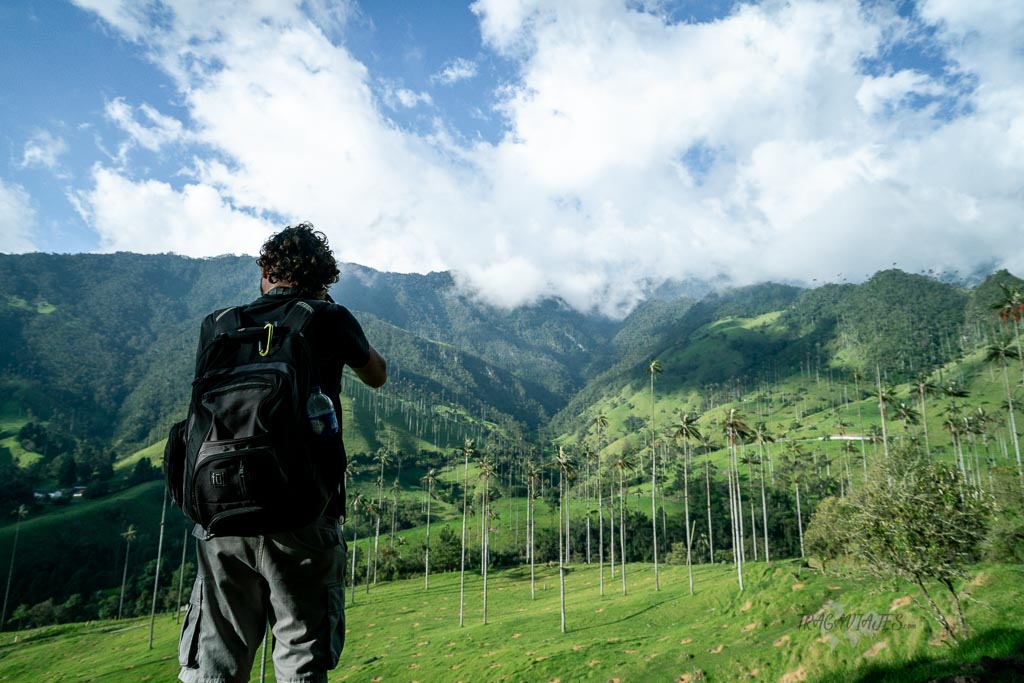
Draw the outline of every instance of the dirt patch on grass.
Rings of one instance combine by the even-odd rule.
[[[887,641],[884,640],[879,642],[872,646],[869,650],[865,652],[863,656],[866,658],[872,658],[876,656],[883,650],[887,648]]]
[[[587,664],[589,667],[593,667],[601,663],[601,660],[593,659],[594,660],[590,660]]]
[[[900,598],[894,599],[891,604],[889,610],[891,612],[911,604],[912,600],[909,596],[905,596]]]
[[[748,600],[740,609],[741,612],[745,612],[751,609],[752,607],[752,601]]]
[[[796,583],[791,586],[792,591],[797,591],[802,589],[806,586],[802,583]]]
[[[754,623],[750,623],[741,628],[742,632],[748,632],[756,628],[758,624]]]
[[[773,647],[780,647],[790,641],[790,636],[787,634],[773,642]]]
[[[807,680],[807,674],[804,666],[797,669],[786,673],[780,679],[780,683],[796,683]]]
[[[678,641],[683,645],[688,644],[692,642],[694,638],[685,638]]]
[[[718,654],[722,652],[724,648],[724,644],[720,644],[714,648],[709,649],[708,652],[712,654]]]
[[[510,637],[514,639],[519,638],[522,636],[522,633],[515,633]]]
[[[989,580],[990,576],[987,572],[981,571],[975,578],[971,580],[970,585],[973,586],[983,586],[987,584]]]
[[[573,646],[573,651],[577,651],[577,652],[582,650],[586,647],[584,645],[580,645],[578,644]]]

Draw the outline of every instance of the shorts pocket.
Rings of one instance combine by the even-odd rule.
[[[193,588],[185,616],[179,642],[178,653],[179,665],[185,668],[196,668],[198,664],[197,657],[199,636],[200,632],[199,625],[201,619],[203,587],[203,578],[197,578]]]
[[[282,543],[314,552],[320,553],[335,547],[341,544],[341,537],[339,533],[337,522],[329,520],[318,520],[317,522],[287,534],[287,540]]]
[[[337,665],[344,646],[345,639],[344,586],[343,581],[327,584],[328,596],[328,617],[330,633],[330,663],[329,669],[334,669]]]

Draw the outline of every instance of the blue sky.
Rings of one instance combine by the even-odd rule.
[[[168,251],[195,256],[254,252],[271,231],[287,223],[309,219],[329,235],[340,259],[401,272],[452,269],[462,287],[497,305],[513,306],[554,294],[579,307],[620,316],[663,279],[725,275],[738,283],[770,279],[800,282],[859,279],[894,262],[911,271],[1008,268],[1024,275],[1024,4],[1014,0],[679,2],[627,0],[484,0],[461,2],[310,0],[247,2],[179,0],[10,0],[0,5],[0,145],[0,252]]]

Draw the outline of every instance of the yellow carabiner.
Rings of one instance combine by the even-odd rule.
[[[270,351],[274,328],[273,323],[267,323],[264,327],[267,331],[267,336],[265,348],[261,341],[259,347],[259,355],[263,357],[267,356]]]

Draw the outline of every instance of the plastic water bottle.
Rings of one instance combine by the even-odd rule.
[[[320,386],[314,386],[307,402],[306,410],[313,432],[317,435],[325,436],[337,434],[339,430],[339,425],[334,407],[330,398],[322,392]]]

